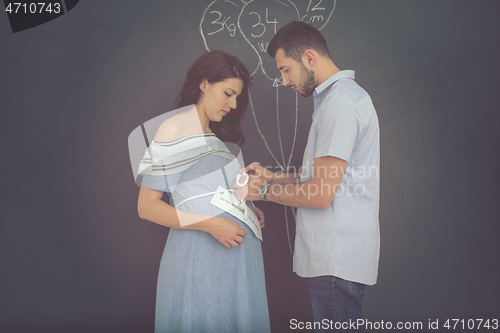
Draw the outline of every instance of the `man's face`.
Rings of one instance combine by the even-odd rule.
[[[282,49],[278,49],[275,56],[277,66],[281,73],[282,77],[282,82],[284,86],[290,85],[293,90],[299,92],[302,96],[307,97],[311,95],[316,87],[315,74],[313,70],[307,68],[302,62],[298,62],[294,59],[286,56],[284,51]]]

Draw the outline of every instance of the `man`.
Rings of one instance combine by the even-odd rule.
[[[294,271],[300,276],[306,278],[310,293],[314,317],[317,331],[334,328],[346,330],[354,328],[351,323],[362,317],[362,308],[365,286],[376,284],[379,255],[379,130],[378,119],[370,97],[354,80],[354,71],[340,71],[331,59],[325,39],[317,29],[303,22],[291,22],[283,27],[273,38],[268,47],[268,54],[274,58],[282,76],[283,86],[289,86],[306,98],[313,93],[314,101],[313,120],[303,158],[303,163],[300,173],[279,172],[275,173],[255,163],[246,167],[245,172],[251,174],[247,188],[237,188],[236,193],[239,199],[270,201],[289,206],[297,207],[297,224],[293,262]]]

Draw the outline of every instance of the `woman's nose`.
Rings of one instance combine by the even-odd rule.
[[[231,109],[235,109],[237,106],[237,100],[235,96],[234,98],[230,98],[229,102],[229,106]]]

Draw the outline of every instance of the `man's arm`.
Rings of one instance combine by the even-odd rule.
[[[273,178],[269,181],[267,181],[271,184],[296,184],[296,183],[300,182],[300,177],[301,179],[300,173],[294,172],[278,172],[276,173],[275,173]]]
[[[263,179],[268,183],[273,184],[289,184],[296,183],[300,181],[300,173],[292,172],[274,172],[262,166],[256,162],[251,163],[251,164],[244,168],[244,172],[248,174],[254,175]]]
[[[273,183],[271,178],[269,189],[265,198],[266,200],[293,207],[314,208],[326,209],[333,201],[336,191],[347,166],[348,162],[339,158],[330,156],[327,156],[314,159],[313,176],[309,181],[285,184]],[[257,194],[258,187],[266,182],[265,178],[257,177],[257,175],[251,175],[247,188],[239,188],[236,190],[237,198],[255,201],[261,200]]]

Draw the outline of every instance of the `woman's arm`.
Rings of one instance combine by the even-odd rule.
[[[138,213],[140,218],[165,226],[172,228],[198,230],[210,233],[215,238],[221,243],[228,248],[237,246],[244,241],[245,231],[234,221],[224,218],[185,212],[177,209],[171,206],[162,200],[163,192],[147,188],[141,186],[138,201]]]

